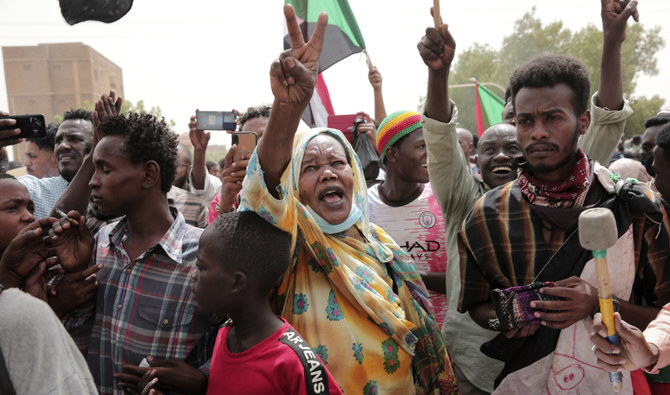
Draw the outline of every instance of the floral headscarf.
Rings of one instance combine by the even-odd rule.
[[[310,342],[319,339],[324,347],[339,347],[352,339],[347,332],[361,343],[369,345],[384,343],[388,349],[377,363],[391,375],[400,364],[398,347],[410,355],[414,383],[423,389],[456,388],[440,333],[430,312],[431,306],[427,292],[411,259],[382,229],[370,224],[368,214],[367,187],[360,163],[352,147],[340,131],[322,128],[297,133],[294,142],[292,158],[281,178],[278,188],[279,199],[272,197],[265,185],[256,152],[250,160],[243,186],[241,210],[253,210],[277,227],[291,234],[293,243],[293,262],[277,287],[274,303],[277,313],[285,317]],[[366,240],[323,233],[306,206],[300,201],[299,184],[301,167],[306,148],[310,141],[319,134],[326,134],[336,139],[344,148],[353,171],[353,202],[363,214],[354,224]],[[312,308],[316,303],[328,299],[328,308],[323,310]],[[348,322],[346,328],[337,326],[341,322]],[[370,327],[373,322],[378,328]]]

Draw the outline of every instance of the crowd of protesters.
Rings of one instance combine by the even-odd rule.
[[[314,90],[329,15],[322,13],[306,43],[291,5],[283,7],[291,46],[269,66],[274,103],[249,108],[236,119],[237,130],[257,134],[257,148],[240,156],[234,144],[218,164],[206,160],[210,133],[199,129],[196,115],[189,122],[191,148],[181,143],[163,120],[146,113],[121,113],[122,98],[113,91],[100,97],[93,112],[77,108],[66,112],[60,124],[49,124],[45,138],[27,140],[24,176],[0,175],[0,394],[49,393],[374,394],[603,393],[610,391],[609,371],[622,373],[622,393],[670,393],[662,368],[670,364],[670,270],[665,270],[670,254],[670,113],[662,112],[637,126],[643,133],[624,142],[625,121],[634,113],[623,91],[621,47],[629,19],[638,19],[637,1],[601,0],[603,47],[597,93],[592,95],[588,71],[579,59],[558,54],[541,55],[520,63],[510,77],[503,120],[476,137],[458,126],[458,105],[449,96],[449,75],[457,44],[447,25],[427,28],[417,47],[428,73],[427,98],[422,112],[402,110],[387,114],[382,95],[382,76],[375,66],[368,73],[374,96],[374,117],[365,116],[353,127],[375,146],[383,172],[370,178],[345,130],[298,127]],[[583,211],[600,206],[609,209],[617,220],[618,240],[607,252],[619,345],[610,344],[598,307],[599,299],[592,255],[579,244],[578,218]],[[498,296],[506,289],[527,289],[539,285],[540,296],[507,316]],[[19,144],[14,119],[1,118],[0,145]]]

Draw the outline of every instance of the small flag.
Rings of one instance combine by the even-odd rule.
[[[319,73],[317,79],[314,92],[309,104],[302,116],[302,118],[306,123],[312,127],[328,127],[328,115],[334,115],[334,111],[332,105],[327,87],[321,73]]]
[[[352,11],[347,0],[285,0],[285,4],[293,5],[305,42],[309,40],[316,26],[318,17],[323,12],[328,12],[328,24],[325,35],[323,48],[319,62],[319,75],[313,96],[302,117],[305,122],[312,127],[327,127],[327,118],[334,113],[326,85],[321,73],[337,62],[355,53],[365,50],[365,44]],[[284,49],[290,49],[290,42],[287,33],[284,38]]]
[[[488,120],[489,126],[502,122],[502,114],[505,104],[504,100],[479,83],[478,81],[473,79],[473,83],[475,84],[476,92],[476,119],[478,136],[481,137],[485,129],[482,114],[482,106]]]

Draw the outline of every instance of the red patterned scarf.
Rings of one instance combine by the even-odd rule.
[[[589,188],[590,182],[590,165],[587,157],[581,149],[577,149],[577,160],[569,176],[561,182],[547,182],[537,179],[532,175],[527,162],[519,165],[518,183],[521,191],[525,198],[532,204],[542,206],[560,208],[577,208],[582,206]]]

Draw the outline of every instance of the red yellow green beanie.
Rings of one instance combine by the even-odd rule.
[[[376,140],[377,145],[377,149],[381,157],[382,164],[384,162],[387,148],[392,146],[396,142],[404,136],[412,132],[421,127],[421,116],[419,113],[410,111],[398,111],[387,116],[381,123],[378,128]]]

